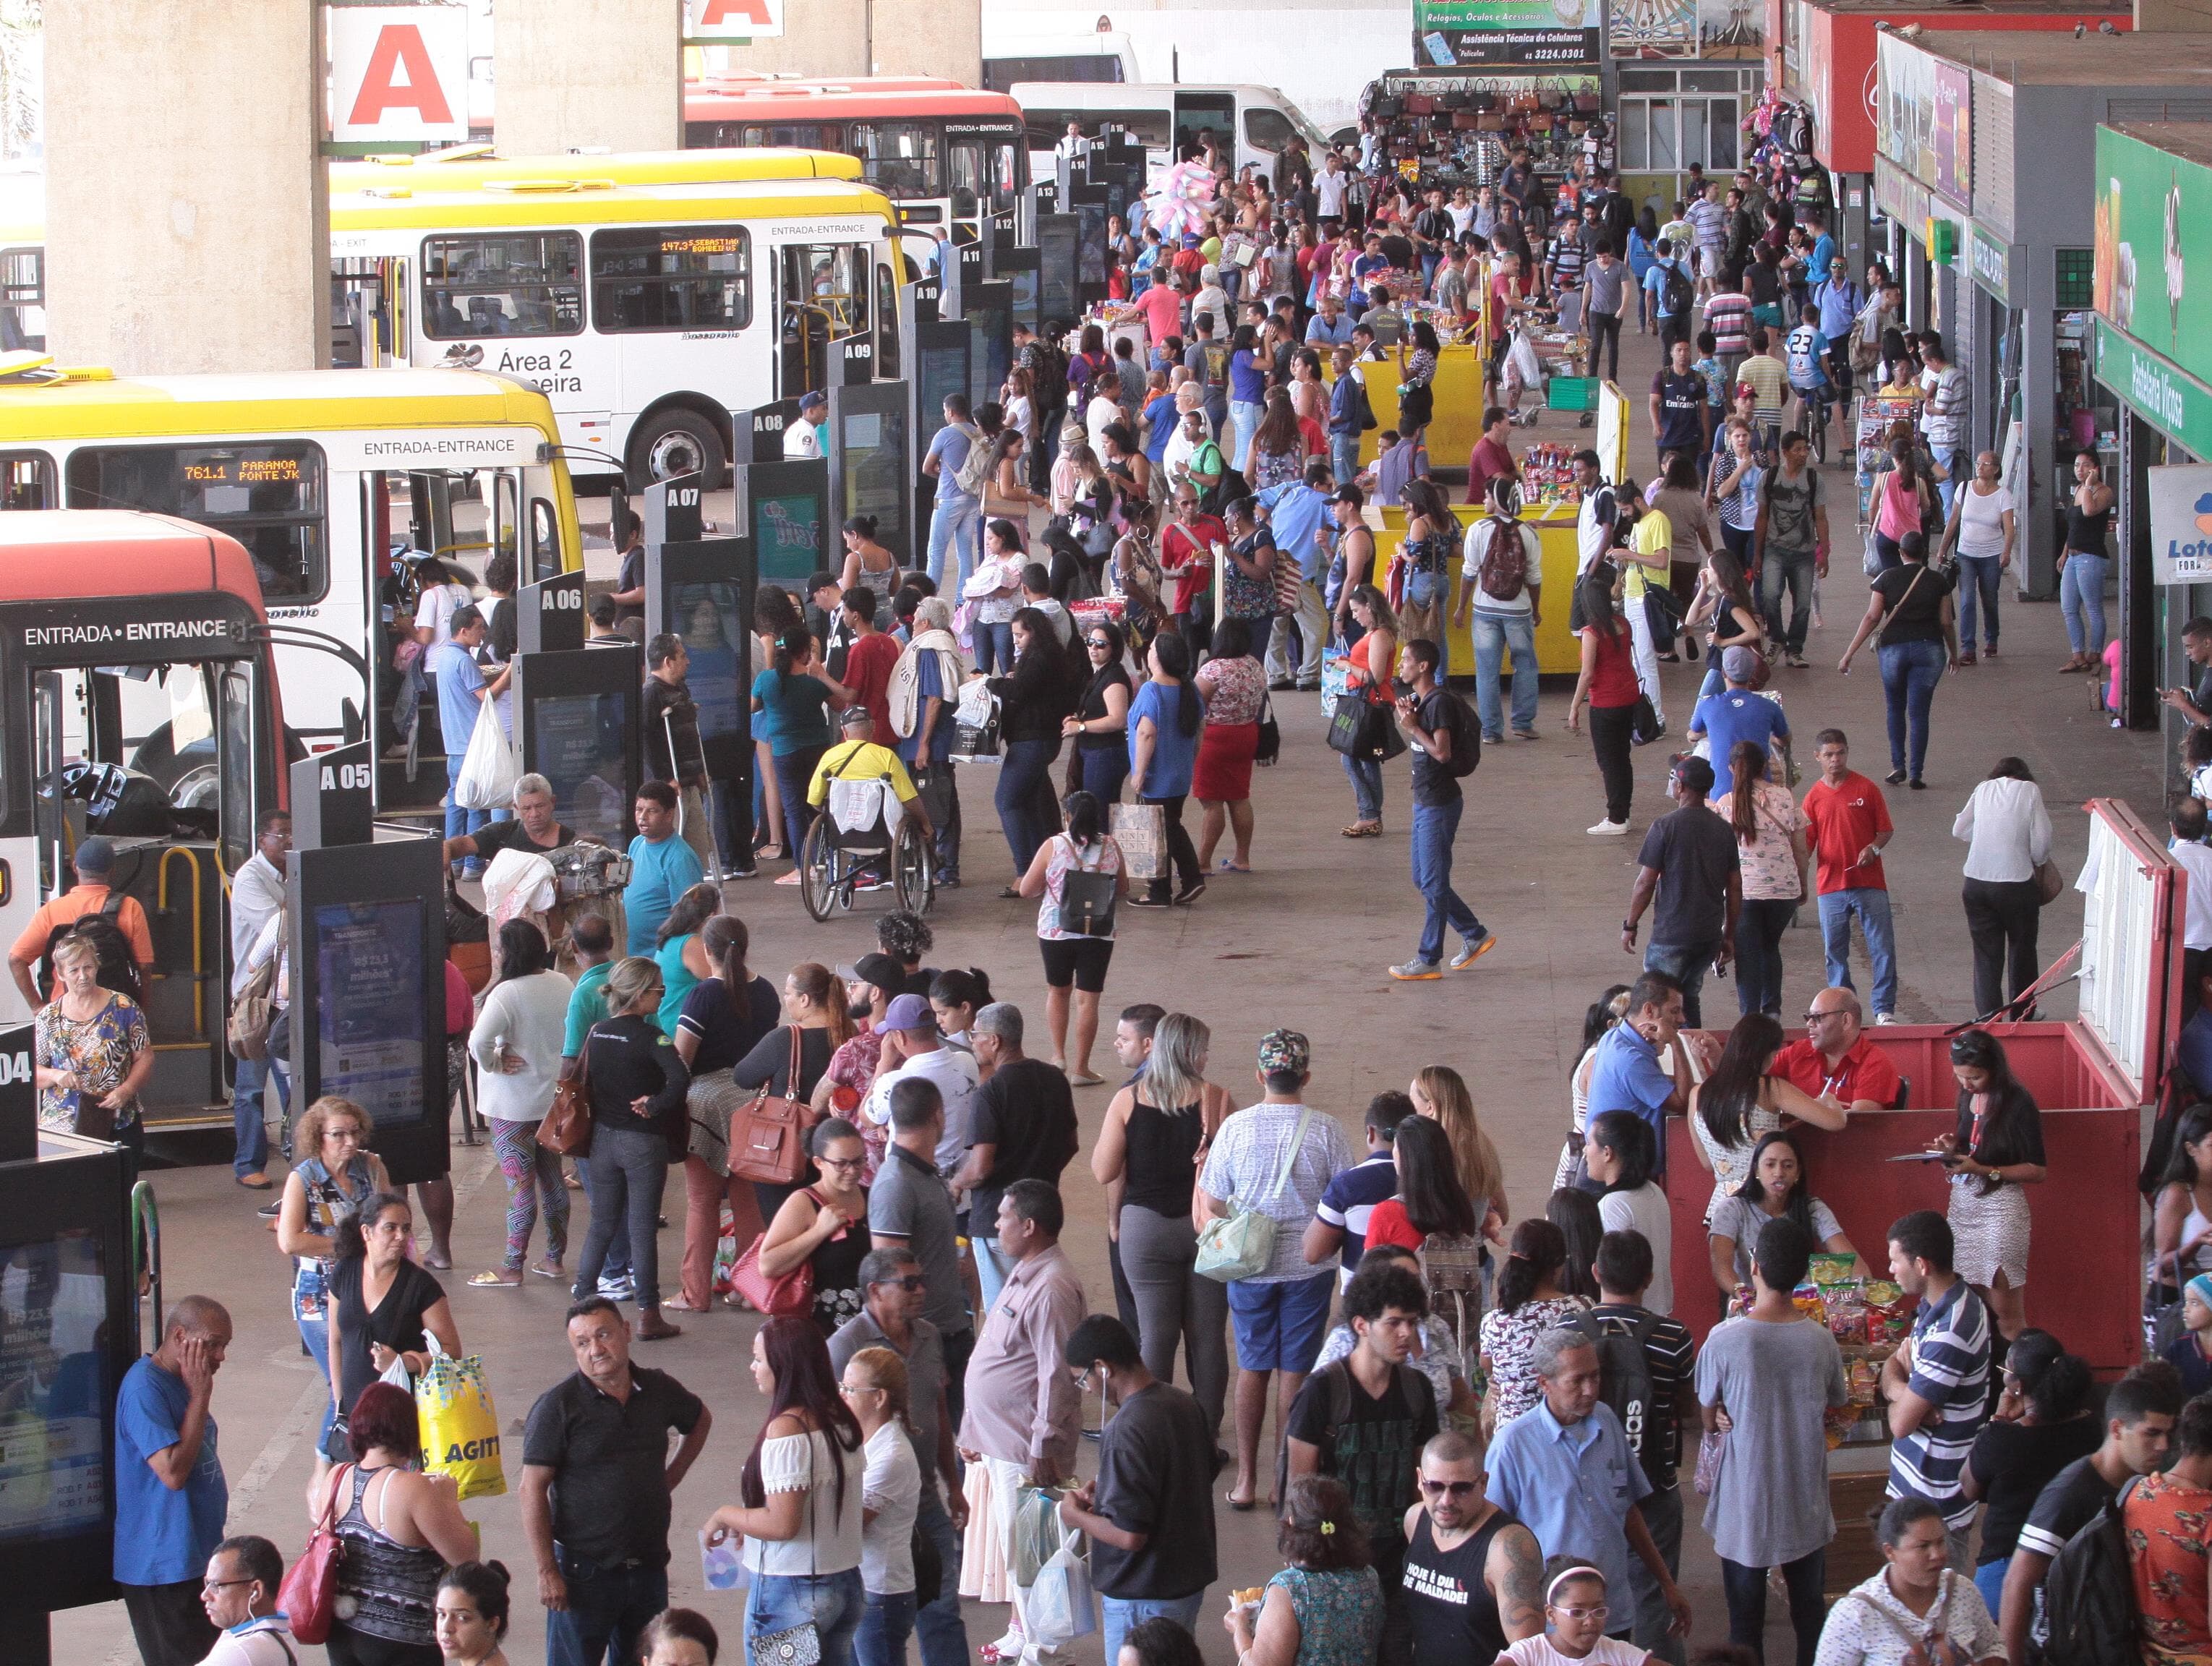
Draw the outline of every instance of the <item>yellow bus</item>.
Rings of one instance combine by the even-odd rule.
[[[402,185],[449,190],[477,188],[490,183],[552,179],[601,179],[617,185],[737,184],[805,179],[861,180],[865,171],[859,157],[830,150],[778,147],[525,156],[501,155],[493,145],[465,145],[429,152],[374,156],[330,163],[330,188],[333,194]]]

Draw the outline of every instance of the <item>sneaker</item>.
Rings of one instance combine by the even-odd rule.
[[[273,1219],[279,1215],[282,1207],[281,1199],[262,1206],[257,1209],[256,1213],[258,1217]]]
[[[1537,732],[1532,729],[1516,729],[1513,733],[1517,739],[1531,742],[1539,740],[1540,737]]]
[[[629,1277],[617,1278],[603,1275],[597,1284],[597,1294],[616,1301],[633,1300],[635,1294],[634,1279]]]
[[[1401,965],[1395,965],[1388,969],[1389,976],[1397,981],[1431,981],[1441,979],[1443,975],[1441,967],[1437,962],[1415,959]]]
[[[1878,1025],[1891,1025],[1901,1022],[1894,1012],[1881,1012],[1875,1015],[1875,1022]]]
[[[1207,887],[1207,881],[1202,875],[1176,894],[1173,900],[1176,905],[1190,905],[1203,895]]]
[[[1449,968],[1455,970],[1467,969],[1493,949],[1498,941],[1495,934],[1486,932],[1482,938],[1465,940],[1461,950],[1449,963]]]
[[[1482,744],[1488,745],[1497,745],[1504,744],[1504,737],[1503,733],[1482,734]]]
[[[962,883],[960,877],[956,873],[941,873],[934,879],[933,885],[935,889],[943,890],[959,889]]]
[[[1618,823],[1607,819],[1588,828],[1586,831],[1589,835],[1601,836],[1625,836],[1630,830],[1630,824],[1625,820]]]
[[[1166,909],[1171,905],[1169,898],[1147,894],[1140,896],[1132,896],[1125,899],[1127,906],[1143,909]]]
[[[1967,648],[1960,655],[1958,663],[1961,667],[1972,666],[1978,663],[1977,656],[1972,648]]]
[[[1267,685],[1269,691],[1293,691],[1296,686],[1292,679],[1271,680]]]
[[[1997,643],[1993,641],[1986,643],[1983,650],[1983,654],[1984,658],[1993,659],[1998,657],[1999,651]]]
[[[1809,669],[1809,663],[1801,653],[1787,653],[1785,656],[1785,664],[1789,668],[1798,669]]]

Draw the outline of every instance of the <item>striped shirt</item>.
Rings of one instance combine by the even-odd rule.
[[[1962,1495],[1960,1476],[1986,1414],[1990,1333],[1986,1307],[1961,1278],[1935,1304],[1923,1300],[1914,1319],[1909,1389],[1933,1403],[1934,1409],[1917,1430],[1897,1438],[1893,1445],[1887,1493],[1890,1497],[1918,1496],[1931,1499],[1942,1507],[1947,1525],[1959,1530],[1972,1525],[1976,1505]]]
[[[1741,355],[1748,352],[1753,307],[1748,295],[1738,291],[1722,291],[1709,296],[1705,304],[1705,324],[1716,335],[1716,352],[1724,355]]]
[[[1700,247],[1719,249],[1724,246],[1728,212],[1721,204],[1702,198],[1689,204],[1684,216],[1691,225],[1696,241]]]

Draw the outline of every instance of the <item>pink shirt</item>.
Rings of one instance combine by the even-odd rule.
[[[1144,317],[1152,346],[1179,332],[1181,316],[1181,299],[1176,291],[1168,284],[1157,281],[1134,299],[1133,305]]]

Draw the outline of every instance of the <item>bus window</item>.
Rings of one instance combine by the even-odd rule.
[[[850,153],[861,159],[865,179],[895,199],[939,197],[945,193],[939,153],[940,125],[915,120],[853,124]]]
[[[558,521],[552,502],[539,496],[532,500],[530,526],[531,562],[528,582],[538,582],[557,575],[562,569]]]
[[[738,124],[702,121],[685,123],[684,131],[684,143],[686,148],[728,149],[759,142],[744,138]]]
[[[60,507],[55,490],[53,463],[44,453],[0,453],[0,510],[55,508]]]
[[[0,347],[9,350],[44,350],[46,341],[43,248],[18,248],[0,252]]]
[[[1069,121],[1078,122],[1086,136],[1095,136],[1109,125],[1121,128],[1150,149],[1164,149],[1170,143],[1170,122],[1168,112],[1163,108],[1121,106],[1115,107],[1040,109],[1025,111],[1026,144],[1032,152],[1051,153],[1064,137]]]
[[[1018,197],[1013,141],[1010,139],[967,138],[948,141],[946,161],[953,215],[961,217],[1012,212]]]
[[[240,541],[252,558],[265,601],[275,605],[318,600],[327,589],[325,461],[320,448],[301,441],[269,441],[242,444],[82,447],[70,455],[66,464],[67,507],[130,508],[177,516],[228,533]]]
[[[809,149],[837,150],[841,131],[836,124],[799,123],[795,124],[749,124],[742,129],[742,136],[732,142],[744,147],[776,147]]]
[[[888,380],[897,380],[900,374],[900,340],[897,329],[896,281],[890,265],[880,264],[876,268],[878,331],[876,350],[877,379]]]
[[[825,386],[829,344],[865,333],[868,330],[870,252],[866,246],[790,244],[781,249],[783,385],[786,397]]]
[[[584,328],[580,271],[582,254],[580,237],[568,232],[523,232],[428,238],[423,246],[424,333],[435,339],[577,334]]]
[[[1254,148],[1273,153],[1281,153],[1297,134],[1288,117],[1279,110],[1263,107],[1249,107],[1243,113],[1245,142]]]
[[[605,230],[592,234],[591,250],[594,323],[602,332],[737,331],[750,323],[750,234],[743,228],[698,227]]]

